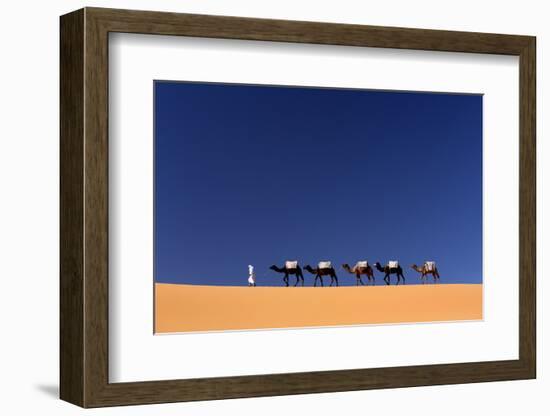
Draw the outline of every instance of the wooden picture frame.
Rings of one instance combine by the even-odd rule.
[[[530,379],[536,376],[536,242],[535,55],[535,37],[523,36],[291,21],[92,8],[86,8],[62,16],[60,21],[61,39],[61,72],[60,111],[61,148],[60,337],[60,395],[62,399],[83,407],[92,407],[343,391],[508,380]],[[509,55],[519,56],[520,76],[520,127],[519,230],[520,234],[519,307],[519,359],[515,360],[297,373],[122,383],[110,383],[108,377],[108,60],[108,34],[114,32],[304,43]]]

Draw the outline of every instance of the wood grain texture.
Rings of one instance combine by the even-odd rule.
[[[84,225],[85,241],[84,274],[85,302],[84,306],[86,339],[84,347],[84,357],[86,368],[84,381],[85,407],[96,402],[108,380],[108,33],[99,26],[99,22],[85,9],[85,46],[84,56],[86,64],[84,70],[85,87],[84,96],[85,101],[84,152],[85,165],[84,176],[85,193],[84,198]]]
[[[535,186],[535,38],[526,36],[457,32],[214,16],[90,8],[86,8],[61,17],[61,345],[61,398],[84,407],[90,407],[312,393],[521,379],[534,378],[536,373],[535,293],[536,203]],[[520,266],[519,274],[520,294],[520,356],[518,360],[351,370],[127,383],[108,383],[108,47],[108,32],[117,32],[357,46],[513,55],[520,56]]]
[[[60,112],[61,116],[60,123],[60,398],[79,405],[84,405],[83,379],[85,370],[82,352],[84,344],[84,321],[83,306],[84,302],[83,275],[84,236],[82,207],[84,191],[83,182],[83,140],[84,122],[83,105],[84,81],[83,77],[84,59],[84,11],[78,11],[60,20]]]
[[[520,102],[519,106],[520,120],[520,141],[519,145],[520,157],[520,179],[519,184],[520,208],[519,228],[520,246],[519,272],[520,282],[520,315],[519,319],[520,351],[520,359],[528,369],[532,378],[536,378],[536,41],[534,37],[523,50],[520,55]]]
[[[234,39],[241,39],[322,44],[444,51],[518,55],[529,42],[530,37],[495,34],[402,28],[281,20],[173,13],[91,8],[85,10],[106,30],[113,32],[136,33]]]

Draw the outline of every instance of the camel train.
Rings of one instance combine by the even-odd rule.
[[[338,279],[335,269],[330,261],[320,261],[316,267],[312,267],[308,264],[302,268],[315,276],[313,286],[316,287],[318,282],[324,287],[323,276],[330,277],[331,281],[329,286],[339,286]],[[366,261],[359,261],[352,267],[346,263],[342,264],[342,268],[349,273],[356,276],[356,286],[365,285],[361,277],[366,275],[367,281],[366,285],[375,285],[374,268]],[[274,265],[268,268],[276,272],[284,274],[283,280],[286,286],[289,287],[289,276],[293,275],[297,278],[294,286],[304,286],[304,281],[303,272],[297,260],[292,261],[286,261],[282,268]],[[383,279],[387,286],[391,284],[391,275],[395,275],[397,279],[396,285],[405,284],[405,278],[401,265],[396,261],[390,261],[383,267],[378,261],[373,265],[376,270],[384,274]],[[440,279],[439,273],[434,261],[427,261],[419,268],[415,263],[410,267],[421,274],[420,279],[424,285],[428,275],[432,274],[434,283],[437,283]]]

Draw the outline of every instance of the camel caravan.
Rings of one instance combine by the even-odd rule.
[[[268,268],[276,272],[284,274],[283,280],[286,286],[289,287],[289,276],[296,276],[296,281],[294,286],[304,286],[304,279],[302,270],[306,270],[311,274],[315,276],[313,285],[315,288],[319,282],[320,286],[324,286],[323,277],[330,277],[330,286],[339,286],[338,278],[335,269],[330,261],[320,261],[315,268],[307,265],[302,268],[297,260],[292,261],[286,261],[282,268],[274,265]],[[378,261],[371,266],[367,260],[357,261],[353,267],[346,263],[342,264],[342,268],[349,273],[356,276],[356,286],[365,285],[362,276],[366,276],[367,280],[366,286],[375,284],[374,267],[377,271],[384,274],[383,279],[387,286],[391,284],[391,275],[395,275],[397,279],[396,285],[405,284],[405,278],[403,270],[398,261],[392,260],[383,266]],[[434,284],[440,281],[440,276],[434,261],[426,261],[420,268],[414,263],[411,268],[421,274],[420,279],[425,285],[428,275],[432,275]]]

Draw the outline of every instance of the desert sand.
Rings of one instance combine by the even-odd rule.
[[[482,319],[482,284],[446,284],[430,285],[351,287],[234,287],[167,284],[156,283],[155,288],[155,333],[162,333],[304,327],[446,321]]]

